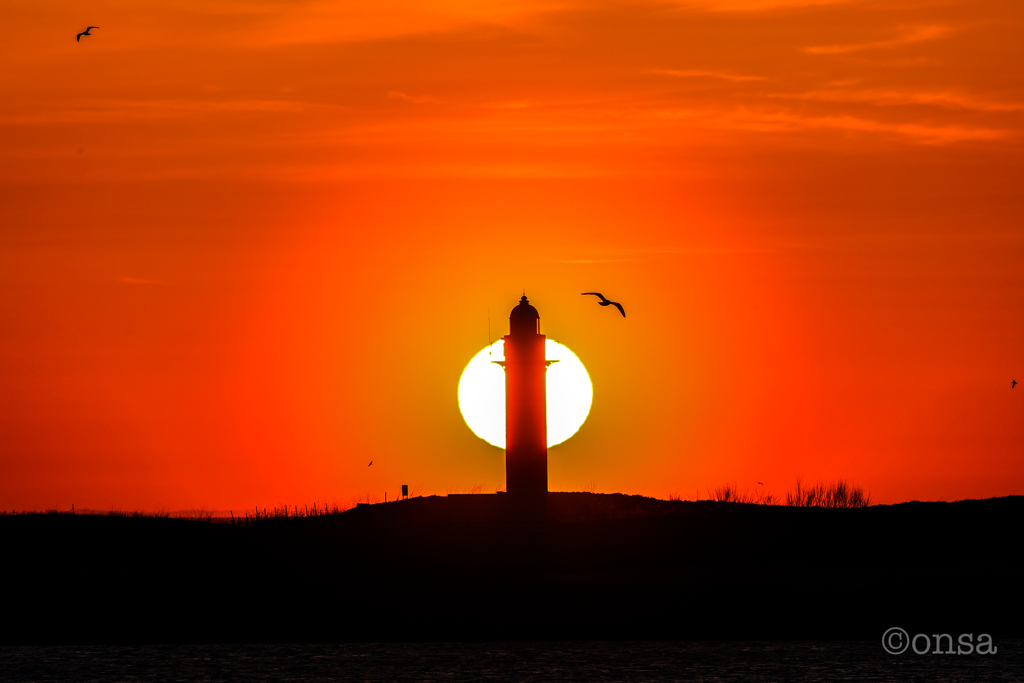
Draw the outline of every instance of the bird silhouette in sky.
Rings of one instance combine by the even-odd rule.
[[[90,36],[90,30],[96,28],[100,28],[97,26],[89,26],[86,30],[76,35],[76,42],[80,42],[80,38],[84,35],[85,36]]]
[[[617,302],[611,301],[605,298],[601,293],[595,292],[590,292],[586,293],[582,293],[581,295],[594,295],[600,298],[599,306],[607,306],[611,305],[615,306],[619,310],[623,317],[625,317],[625,313],[623,308],[621,304]]]
[[[763,483],[761,482],[757,482],[758,484],[763,486]]]
[[[367,467],[372,466],[373,463],[372,459],[368,465],[369,466]]]
[[[1011,385],[1011,389],[1014,388],[1017,383],[1016,380],[1013,380]]]

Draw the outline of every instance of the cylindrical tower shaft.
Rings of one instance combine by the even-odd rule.
[[[510,334],[504,337],[504,359],[506,402],[506,489],[509,496],[519,498],[543,498],[547,492],[546,369],[548,364],[545,358],[545,336],[539,333],[539,315],[524,295],[519,305],[513,309],[510,319]]]

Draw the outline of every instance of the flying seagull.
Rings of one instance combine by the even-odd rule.
[[[763,483],[761,482],[757,482],[758,484],[763,486]]]
[[[372,459],[368,465],[369,466],[367,467],[372,466],[373,463]]]
[[[607,306],[611,305],[615,306],[619,310],[623,317],[625,317],[624,309],[620,303],[608,300],[601,293],[595,292],[589,292],[587,293],[583,293],[580,295],[595,295],[599,297],[601,301],[599,303],[600,306]]]
[[[89,26],[86,30],[76,35],[76,42],[80,42],[80,38],[84,35],[89,37],[91,35],[90,30],[96,28],[100,28],[97,26]]]
[[[1017,383],[1016,380],[1013,380],[1011,385],[1011,389],[1014,388]]]

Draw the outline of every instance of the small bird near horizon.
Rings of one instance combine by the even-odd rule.
[[[763,483],[761,482],[756,482],[760,485],[763,486]]]
[[[90,30],[96,28],[100,28],[97,26],[89,26],[86,30],[76,35],[76,42],[80,42],[80,38],[84,35],[85,36],[91,36]]]
[[[1011,385],[1011,389],[1014,388],[1017,383],[1016,380],[1013,380]]]
[[[586,293],[582,293],[581,295],[594,295],[599,297],[600,299],[599,305],[605,307],[610,305],[615,306],[619,310],[623,317],[626,317],[624,310],[621,304],[617,302],[611,301],[605,298],[601,293],[595,292],[590,292]]]

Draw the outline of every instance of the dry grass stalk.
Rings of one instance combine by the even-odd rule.
[[[831,482],[824,482],[820,481],[810,486],[803,485],[801,478],[797,478],[795,491],[786,493],[786,505],[800,507],[853,508],[868,507],[871,502],[871,494],[865,492],[863,488],[842,479]]]

